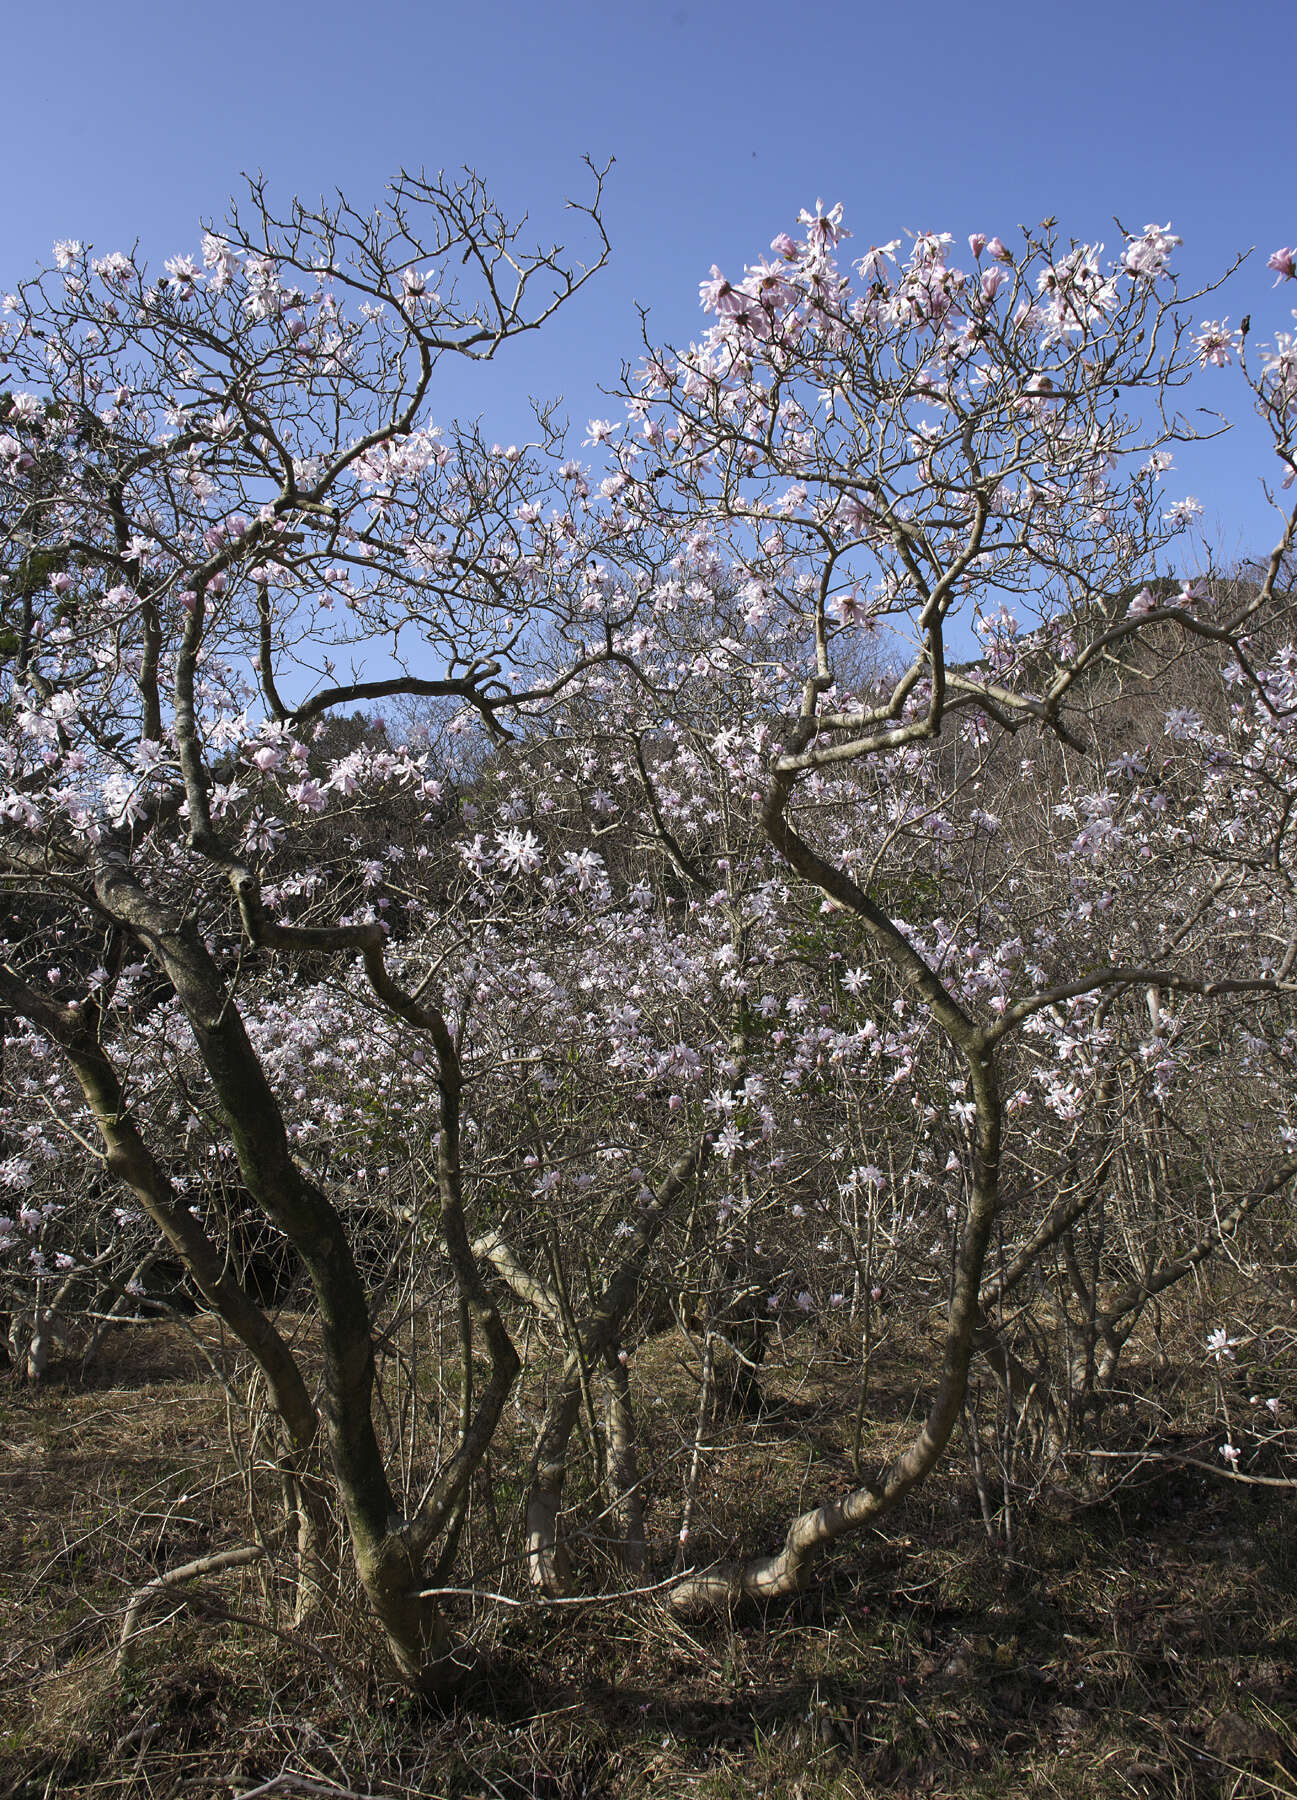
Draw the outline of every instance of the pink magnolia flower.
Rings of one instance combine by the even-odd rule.
[[[604,860],[595,852],[587,846],[577,853],[566,853],[564,859],[565,873],[575,879],[581,891],[587,891],[604,875]]]
[[[534,833],[530,831],[523,833],[516,829],[497,834],[497,863],[506,874],[531,872],[538,868],[542,860],[542,853],[539,842]]]
[[[108,255],[94,260],[92,264],[93,271],[106,283],[123,287],[129,285],[135,272],[133,265],[128,257],[120,252],[113,252]]]
[[[870,282],[886,279],[886,261],[896,262],[896,253],[900,246],[900,239],[894,239],[881,246],[873,245],[856,264],[857,271],[863,280]]]
[[[807,243],[818,252],[825,252],[833,248],[842,239],[851,235],[842,224],[843,207],[840,202],[835,204],[826,215],[823,211],[822,201],[817,198],[815,214],[803,208],[799,213],[798,223],[807,226]]]
[[[699,284],[701,308],[706,312],[715,313],[719,316],[734,316],[742,309],[743,299],[724,276],[717,265],[713,263],[711,267],[711,277]]]
[[[1272,254],[1267,260],[1267,268],[1277,273],[1276,287],[1282,281],[1290,280],[1297,276],[1297,247],[1282,247]]]
[[[1231,363],[1231,352],[1239,349],[1241,345],[1241,332],[1229,329],[1228,319],[1221,321],[1203,321],[1200,333],[1193,338],[1194,345],[1198,352],[1203,368],[1210,364],[1219,368]]]
[[[1165,273],[1172,251],[1182,243],[1182,238],[1172,233],[1169,223],[1165,226],[1149,223],[1141,236],[1129,239],[1122,261],[1125,269],[1129,274],[1155,280]]]
[[[305,779],[290,789],[290,796],[297,805],[309,811],[319,813],[327,807],[327,796],[314,780]]]

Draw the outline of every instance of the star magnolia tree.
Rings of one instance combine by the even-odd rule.
[[[843,771],[901,760],[947,739],[947,805],[919,804],[930,827],[944,826],[982,746],[1030,728],[1079,756],[1091,745],[1095,677],[1156,635],[1216,645],[1284,737],[1288,720],[1285,659],[1259,670],[1289,574],[1296,513],[1279,508],[1279,542],[1250,590],[1221,595],[1209,584],[1156,591],[1145,580],[1200,507],[1158,499],[1173,444],[1192,436],[1175,398],[1198,368],[1240,361],[1290,484],[1297,403],[1293,337],[1282,333],[1249,370],[1242,333],[1214,320],[1196,330],[1170,269],[1177,238],[1151,225],[1105,264],[1099,246],[1061,246],[1049,225],[1014,249],[978,232],[968,242],[971,270],[955,267],[952,238],[934,233],[872,247],[844,273],[842,209],[817,210],[734,284],[715,267],[700,296],[715,325],[683,355],[650,349],[639,380],[627,385],[627,427],[615,437],[616,504],[627,524],[668,519],[727,550],[727,577],[743,602],[742,626],[706,654],[717,668],[751,675],[751,702],[716,741],[756,806],[762,832],[791,870],[855,923],[955,1065],[968,1134],[943,1347],[925,1423],[907,1450],[866,1485],[800,1515],[775,1554],[702,1572],[676,1598],[784,1593],[826,1544],[883,1512],[935,1465],[958,1419],[984,1318],[983,1280],[992,1228],[1005,1209],[1006,1063],[1014,1039],[1030,1031],[1097,1064],[1123,992],[1146,992],[1159,1072],[1174,1067],[1164,997],[1277,999],[1291,989],[1293,929],[1285,876],[1251,894],[1252,930],[1239,934],[1235,891],[1266,857],[1233,857],[1203,830],[1212,802],[1167,835],[1198,862],[1127,936],[1112,929],[1112,889],[1094,893],[1093,871],[1119,852],[1166,866],[1147,836],[1168,831],[1162,805],[1126,804],[1118,781],[1067,805],[1084,828],[1065,855],[1075,872],[1066,919],[1099,932],[1048,932],[1040,955],[985,955],[986,899],[978,883],[953,885],[966,916],[923,935],[886,896],[887,849],[851,854],[821,824]],[[860,633],[885,630],[909,649],[894,679],[871,692],[852,679]],[[1110,1161],[1068,1189],[1032,1238],[1032,1256],[1065,1233],[1107,1179]],[[952,665],[946,633],[957,615],[978,628],[988,653],[977,667]],[[1101,1076],[1091,1095],[1054,1076],[1055,1111],[1106,1110],[1115,1083]],[[1088,1325],[1113,1351],[1147,1281]],[[1248,1205],[1286,1186],[1297,1162],[1272,1159]],[[1261,752],[1255,762],[1288,802],[1281,757]],[[1271,828],[1268,847],[1281,872],[1283,827]],[[1281,282],[1292,277],[1290,252],[1269,259]],[[900,800],[897,833],[915,803]]]
[[[420,759],[404,751],[311,765],[310,737],[333,710],[400,694],[459,700],[490,723],[513,698],[505,667],[539,615],[565,602],[575,468],[560,471],[547,421],[531,447],[490,446],[473,431],[439,430],[428,410],[442,358],[488,359],[575,294],[606,255],[597,178],[582,211],[594,245],[588,265],[524,246],[471,176],[457,185],[402,177],[384,209],[271,212],[262,192],[155,281],[128,256],[57,245],[56,268],[9,297],[2,345],[9,378],[3,437],[8,708],[5,862],[19,890],[55,898],[18,922],[17,964],[4,974],[6,1005],[59,1045],[97,1123],[107,1172],[128,1188],[258,1364],[295,1454],[309,1460],[322,1422],[362,1582],[408,1680],[443,1665],[447,1644],[437,1607],[417,1594],[424,1552],[448,1521],[492,1433],[518,1363],[465,1235],[458,1148],[463,1077],[453,1030],[425,983],[409,992],[390,975],[383,919],[365,903],[363,869],[347,916],[302,926],[279,924],[265,905],[260,868],[291,817],[325,814],[332,793],[352,799],[395,784],[437,804]],[[372,1416],[374,1365],[371,1306],[335,1202],[295,1151],[291,1118],[246,1025],[221,944],[233,922],[254,955],[359,956],[378,1004],[426,1042],[442,1107],[437,1164],[444,1241],[492,1363],[458,1447],[410,1515],[395,1501]],[[121,972],[139,955],[186,1025],[248,1197],[303,1257],[315,1295],[325,1372],[321,1406],[284,1338],[241,1285],[144,1137],[104,1026]],[[339,680],[335,664],[378,635],[390,638],[395,668],[379,680]],[[50,934],[68,952],[66,977],[53,981],[29,960]],[[260,802],[239,810],[249,782]]]
[[[56,268],[9,300],[0,462],[4,529],[7,1179],[17,1201],[2,1230],[17,1347],[36,1373],[63,1310],[121,1316],[164,1247],[258,1368],[281,1439],[278,1462],[307,1608],[330,1586],[336,1503],[364,1593],[405,1682],[436,1691],[458,1674],[447,1597],[486,1454],[517,1456],[510,1393],[531,1430],[510,1485],[527,1496],[519,1535],[497,1545],[545,1595],[562,1593],[595,1537],[640,1579],[655,1572],[644,1499],[675,1493],[673,1604],[686,1612],[792,1591],[827,1544],[896,1504],[944,1453],[978,1354],[1043,1442],[1105,1381],[1142,1310],[1289,1184],[1291,657],[1282,649],[1292,518],[1266,568],[1233,587],[1152,579],[1191,510],[1159,499],[1188,379],[1236,360],[1292,474],[1297,367],[1284,337],[1253,367],[1227,324],[1193,325],[1169,271],[1175,239],[1152,227],[1118,254],[974,238],[966,275],[937,236],[874,249],[844,276],[841,213],[819,211],[738,284],[703,284],[715,327],[685,356],[651,353],[624,428],[591,422],[612,461],[602,479],[565,457],[549,419],[521,450],[429,418],[443,356],[487,357],[575,293],[605,253],[595,181],[590,265],[522,248],[478,187],[401,179],[384,213],[270,211],[262,193],[155,283],[130,258],[59,245]],[[709,1561],[697,1551],[707,1413],[728,1357],[735,1402],[755,1407],[769,1332],[840,1312],[872,1343],[896,1295],[943,1320],[924,1426],[895,1461],[797,1517],[771,1555]],[[1251,1162],[1230,1141],[1129,1262],[1086,1263],[1117,1189],[1229,1111],[1229,1088],[1177,1098],[1207,1052],[1256,1073]],[[641,1466],[636,1356],[666,1328],[695,1346],[704,1402],[681,1477]],[[1002,1315],[1032,1294],[1061,1295],[1071,1328],[1060,1369],[1043,1381]],[[267,1302],[265,1250],[305,1275],[308,1359]],[[459,1371],[428,1412],[420,1358],[431,1316]],[[599,1453],[595,1487],[573,1495],[569,1451],[582,1413]],[[954,665],[945,639],[955,616],[976,624],[983,657]],[[426,708],[404,733],[355,712],[399,700]],[[1131,717],[1117,673],[1166,705]],[[385,645],[382,670],[337,667]]]

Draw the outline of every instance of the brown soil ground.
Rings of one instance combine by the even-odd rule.
[[[117,1334],[91,1376],[59,1371],[39,1390],[0,1385],[0,1609],[0,1795],[17,1800],[208,1800],[255,1794],[585,1800],[766,1795],[808,1800],[925,1795],[973,1800],[1104,1800],[1123,1795],[1297,1799],[1297,1537],[1293,1492],[1226,1482],[1168,1457],[1202,1450],[1202,1433],[1161,1440],[1159,1459],[1108,1462],[1109,1491],[1062,1481],[1021,1506],[1009,1545],[989,1538],[971,1483],[956,1465],[922,1490],[893,1522],[834,1560],[816,1591],[772,1613],[685,1630],[644,1599],[565,1611],[516,1609],[481,1630],[481,1669],[453,1714],[424,1711],[383,1684],[359,1627],[320,1622],[298,1637],[268,1576],[254,1568],[225,1575],[150,1616],[124,1673],[113,1653],[128,1596],[157,1572],[248,1537],[245,1479],[236,1460],[239,1377],[216,1340],[162,1323]],[[761,1425],[728,1421],[730,1437],[759,1432],[766,1448],[759,1485],[722,1447],[711,1457],[702,1496],[704,1537],[766,1545],[797,1499],[813,1446],[822,1467],[845,1461],[851,1410],[829,1384],[794,1381],[791,1365],[772,1371],[771,1392],[784,1403]],[[911,1388],[881,1372],[865,1448],[875,1453],[900,1431]],[[687,1405],[664,1368],[653,1429],[667,1435]]]

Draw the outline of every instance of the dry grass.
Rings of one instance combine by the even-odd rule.
[[[0,1390],[5,1504],[1,1510],[0,1793],[16,1800],[214,1798],[261,1792],[566,1800],[693,1795],[710,1800],[765,1794],[819,1800],[915,1795],[981,1800],[1105,1800],[1126,1795],[1297,1800],[1297,1542],[1290,1494],[1226,1484],[1190,1468],[1148,1463],[1104,1500],[1051,1492],[1020,1518],[1011,1556],[989,1544],[972,1490],[956,1468],[919,1493],[896,1523],[835,1561],[827,1585],[775,1614],[687,1630],[641,1602],[567,1613],[512,1612],[482,1630],[483,1672],[452,1716],[426,1712],[381,1686],[354,1624],[296,1644],[264,1575],[250,1569],[207,1584],[214,1611],[184,1606],[154,1614],[128,1673],[114,1673],[112,1647],[128,1594],[161,1569],[246,1536],[245,1494],[228,1446],[225,1394],[189,1338],[170,1325],[118,1335],[93,1381]],[[761,1425],[719,1419],[699,1506],[704,1549],[765,1542],[799,1499],[813,1450],[819,1489],[847,1464],[849,1417],[833,1376],[799,1377],[791,1358],[771,1380],[781,1404]],[[688,1375],[665,1355],[644,1426],[663,1453],[678,1453],[691,1403]],[[872,1453],[901,1432],[910,1389],[899,1365],[871,1404]],[[760,1484],[731,1448],[756,1436],[763,1442]]]

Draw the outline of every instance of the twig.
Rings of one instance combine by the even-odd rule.
[[[126,1610],[116,1656],[116,1667],[119,1673],[124,1664],[130,1644],[137,1632],[141,1615],[146,1608],[157,1601],[170,1589],[186,1582],[233,1568],[246,1566],[261,1559],[266,1553],[262,1545],[246,1545],[201,1557],[159,1574],[132,1595]]]
[[[1128,1452],[1093,1448],[1085,1453],[1092,1457],[1115,1460],[1136,1460],[1151,1463],[1160,1463],[1194,1468],[1222,1479],[1253,1485],[1273,1487],[1291,1491],[1297,1488],[1297,1477],[1272,1477],[1250,1474],[1191,1457],[1145,1450]]]
[[[652,1584],[600,1595],[552,1596],[537,1594],[534,1598],[522,1599],[496,1591],[459,1587],[436,1587],[417,1590],[415,1597],[422,1598],[456,1597],[490,1601],[516,1609],[532,1608],[546,1610],[555,1608],[621,1604],[628,1600],[653,1594],[676,1585],[680,1579],[679,1574],[674,1573]]]
[[[396,1800],[394,1795],[361,1794],[357,1791],[291,1771],[284,1771],[254,1788],[236,1796],[236,1800],[259,1800],[263,1796],[289,1789],[312,1795],[328,1797],[328,1800]]]

